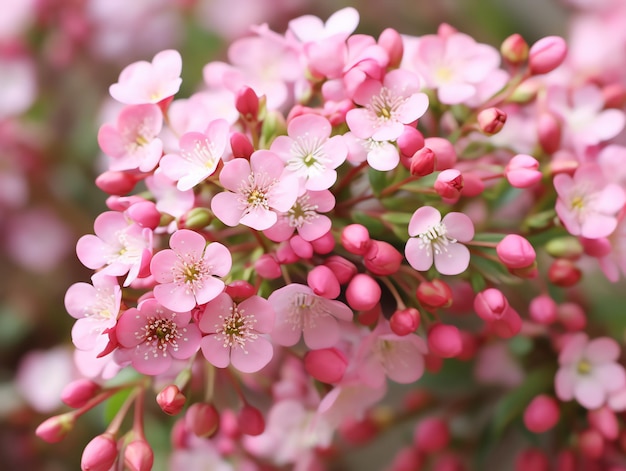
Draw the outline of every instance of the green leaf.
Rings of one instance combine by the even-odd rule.
[[[395,225],[400,225],[407,226],[412,216],[412,213],[394,212],[387,212],[382,215],[382,219]]]
[[[104,409],[104,415],[105,423],[110,423],[116,415],[129,396],[133,388],[126,388],[111,396],[111,398],[106,401]]]
[[[368,176],[371,188],[376,196],[379,196],[382,190],[388,186],[387,176],[387,172],[378,171],[370,167],[368,171]]]

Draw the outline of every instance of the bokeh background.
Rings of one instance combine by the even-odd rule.
[[[107,115],[108,87],[126,64],[139,59],[151,60],[154,53],[167,48],[179,49],[183,57],[183,88],[179,96],[190,95],[201,80],[201,67],[211,60],[223,60],[229,41],[248,33],[248,25],[267,22],[273,30],[284,32],[288,19],[312,12],[325,20],[331,13],[346,5],[356,6],[362,16],[358,31],[376,36],[387,26],[410,35],[432,34],[443,21],[483,42],[497,46],[511,33],[521,33],[530,44],[544,35],[566,35],[573,8],[557,0],[365,0],[361,1],[309,0],[0,0],[0,469],[6,471],[60,471],[77,469],[82,448],[103,426],[97,413],[87,416],[64,442],[51,447],[34,436],[34,428],[46,417],[64,410],[58,399],[59,390],[72,376],[70,332],[73,321],[63,308],[63,295],[72,282],[87,281],[92,274],[77,261],[74,250],[76,239],[93,230],[93,220],[104,208],[105,195],[94,184],[101,158],[96,139],[97,130]],[[167,431],[164,427],[155,439],[167,449]]]

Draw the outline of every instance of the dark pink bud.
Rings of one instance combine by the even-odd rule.
[[[329,253],[333,251],[335,246],[335,240],[333,235],[330,231],[322,236],[310,242],[312,246],[315,253],[324,255]]]
[[[617,417],[614,411],[605,405],[597,409],[588,411],[587,415],[589,424],[595,429],[607,440],[613,441],[617,439],[619,435],[620,427]]]
[[[95,182],[99,189],[110,195],[125,195],[131,192],[135,186],[138,180],[136,177],[121,171],[105,171],[96,178]]]
[[[288,264],[297,262],[301,259],[295,252],[292,246],[289,242],[290,241],[286,241],[281,243],[276,251],[276,260],[281,264]]]
[[[124,463],[128,471],[148,471],[152,470],[154,459],[154,454],[152,449],[146,440],[138,439],[130,442],[126,447],[124,451]]]
[[[505,174],[507,179],[512,186],[518,188],[527,188],[532,186],[541,180],[542,176],[541,172],[538,170],[539,166],[538,162],[534,157],[524,154],[518,154],[511,159],[505,169]]]
[[[331,269],[324,265],[317,265],[307,274],[307,283],[314,293],[328,299],[334,299],[339,295],[341,290],[339,282]]]
[[[405,167],[409,167],[412,156],[420,149],[424,146],[424,138],[421,132],[413,126],[405,125],[403,133],[398,138],[396,142],[400,152],[401,161]]]
[[[185,425],[187,430],[199,437],[210,437],[218,430],[220,419],[219,414],[215,407],[211,404],[205,403],[193,403],[187,410],[185,414]]]
[[[233,157],[238,158],[243,158],[249,160],[251,156],[255,149],[254,148],[248,137],[241,133],[237,132],[233,132],[230,137],[230,143],[233,155]]]
[[[236,108],[242,116],[245,121],[255,121],[258,119],[259,105],[259,98],[252,88],[244,86],[237,93],[235,103]]]
[[[463,345],[462,342],[462,338],[459,330],[456,326],[443,324],[440,323],[435,325],[429,330],[427,339],[428,343],[429,351],[433,354],[443,358],[451,358],[456,356],[461,353]]]
[[[36,435],[43,440],[49,443],[57,443],[64,439],[73,428],[76,420],[75,414],[71,412],[48,418],[38,426],[35,432]]]
[[[370,309],[366,310],[360,311],[358,315],[358,320],[360,324],[367,326],[372,326],[376,324],[380,318],[382,314],[382,308],[379,302],[375,306]]]
[[[171,384],[161,390],[157,395],[156,400],[163,412],[169,415],[176,415],[181,412],[186,402],[186,398],[177,385]]]
[[[184,417],[175,422],[172,428],[170,436],[171,444],[174,449],[184,449],[188,447],[190,435],[189,431],[186,428],[185,421]]]
[[[438,174],[434,184],[435,191],[443,198],[447,200],[456,201],[460,197],[460,193],[463,188],[463,177],[460,171],[456,169],[447,169]]]
[[[600,258],[609,255],[613,250],[611,242],[608,238],[604,237],[596,239],[585,239],[587,238],[573,239],[580,242],[585,254],[595,257]],[[566,257],[569,258],[576,258],[574,257]]]
[[[343,377],[348,365],[347,357],[340,350],[334,348],[328,348],[316,350],[311,350],[306,353],[304,359],[304,367],[308,374],[319,381],[330,384],[339,382]]]
[[[561,124],[557,118],[551,113],[547,112],[544,112],[539,115],[537,123],[538,135],[538,141],[544,151],[549,154],[553,154],[560,148],[561,140]]]
[[[536,257],[536,253],[533,247],[528,240],[521,236],[514,234],[509,234],[502,239],[496,246],[496,252],[499,258],[508,269],[519,269],[528,267],[534,264]]]
[[[72,381],[64,387],[61,396],[61,400],[67,405],[73,408],[79,408],[85,405],[90,400],[96,396],[102,389],[100,385],[89,379],[84,378]]]
[[[501,45],[500,50],[501,54],[505,61],[513,65],[519,65],[523,63],[528,59],[529,47],[527,43],[521,35],[515,33],[505,39]]]
[[[503,127],[507,119],[507,114],[498,108],[492,107],[483,110],[478,113],[477,118],[478,125],[481,132],[487,135],[492,135],[498,133]]]
[[[349,282],[352,278],[358,271],[356,265],[350,261],[338,255],[333,255],[324,260],[324,265],[331,269],[335,275],[341,286]]]
[[[544,394],[537,396],[529,403],[524,412],[523,420],[527,429],[534,433],[542,433],[551,429],[558,423],[560,413],[557,401],[553,398]]]
[[[461,195],[465,197],[474,197],[482,194],[485,189],[485,184],[478,172],[470,171],[463,174],[463,187],[461,191]]]
[[[114,438],[111,434],[105,433],[94,438],[87,444],[83,452],[81,460],[81,471],[109,471],[112,467],[117,459],[118,453],[117,444]]]
[[[383,276],[387,275],[391,275],[397,272],[404,259],[404,257],[397,249],[387,242],[375,240],[371,240],[369,247],[364,256],[364,264],[367,269],[374,274]]]
[[[502,292],[494,288],[489,288],[475,295],[473,307],[479,317],[488,322],[494,321],[502,318],[507,310],[509,309],[509,304],[507,299]]]
[[[161,219],[161,213],[156,208],[156,204],[151,201],[143,201],[131,205],[126,212],[130,219],[137,223],[139,226],[151,229],[154,229],[159,226]]]
[[[582,307],[578,304],[571,302],[565,302],[558,305],[557,314],[559,320],[568,331],[572,332],[584,330],[587,324],[586,315]]]
[[[436,161],[435,153],[428,147],[422,147],[421,149],[415,152],[411,158],[410,171],[412,175],[421,177],[429,175],[435,171]]]
[[[263,254],[254,262],[254,267],[259,276],[265,279],[275,279],[279,278],[282,274],[281,268],[275,257],[270,254]]]
[[[430,148],[435,154],[436,159],[435,164],[435,170],[440,171],[452,168],[456,163],[457,159],[457,155],[453,145],[451,142],[444,138],[436,137],[429,137],[425,139],[424,146]]]
[[[388,471],[413,471],[423,469],[424,461],[424,456],[412,446],[406,446],[397,452]]]
[[[239,412],[237,419],[238,428],[243,434],[251,436],[257,436],[264,432],[265,428],[265,421],[262,413],[256,408],[246,403]]]
[[[346,298],[350,307],[355,310],[362,311],[366,311],[372,309],[379,303],[382,291],[378,284],[369,274],[359,273],[352,278],[346,289]]]
[[[429,309],[446,308],[451,306],[453,300],[452,291],[446,282],[440,279],[434,279],[434,280],[421,282],[416,291],[416,296],[418,300],[424,308]]]
[[[563,38],[556,36],[549,36],[541,39],[534,43],[529,52],[529,65],[530,71],[533,75],[544,74],[550,72],[562,64],[567,54],[567,44]]]
[[[450,432],[447,422],[441,418],[437,417],[428,417],[418,422],[414,432],[413,441],[414,445],[418,451],[429,454],[441,451],[448,446],[450,439]]]
[[[595,429],[587,429],[579,434],[578,444],[579,444],[580,453],[584,456],[590,459],[599,459],[604,454],[605,446],[605,442],[601,433]]]
[[[234,280],[226,286],[225,291],[237,304],[247,299],[252,296],[257,294],[257,289],[250,283],[244,280]]]
[[[420,315],[418,310],[414,308],[406,308],[404,309],[395,311],[389,319],[391,330],[397,335],[404,336],[416,331],[419,326],[420,322]]]
[[[395,29],[389,28],[385,28],[380,35],[378,39],[378,45],[386,51],[389,57],[388,67],[399,67],[403,54],[403,43],[401,35]]]
[[[509,307],[504,313],[502,317],[489,323],[489,330],[499,337],[507,339],[516,335],[520,332],[522,325],[522,320],[518,313],[513,308]]]
[[[366,227],[360,224],[351,224],[343,228],[341,235],[341,243],[348,252],[358,255],[364,255],[369,247],[370,241],[369,232]]]
[[[304,259],[310,259],[313,255],[314,251],[311,242],[305,240],[299,235],[294,235],[289,239],[289,243],[293,251],[299,258]]]
[[[515,471],[550,471],[550,463],[545,453],[537,449],[527,449],[518,454],[515,461]]]
[[[561,450],[557,456],[555,471],[576,471],[577,465],[576,454],[571,450]]]
[[[557,319],[557,304],[549,295],[546,294],[540,295],[532,299],[529,305],[529,314],[532,320],[540,324],[547,325],[554,323]]]
[[[548,270],[548,277],[551,283],[560,287],[569,287],[573,286],[579,282],[582,276],[581,270],[575,265],[573,261],[561,258],[553,261]]]

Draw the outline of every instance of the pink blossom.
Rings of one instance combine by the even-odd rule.
[[[156,167],[162,154],[163,142],[157,137],[162,129],[163,120],[161,111],[157,105],[149,103],[145,104],[127,106],[119,113],[116,125],[104,124],[100,129],[98,135],[98,142],[103,152],[111,158],[109,168],[114,171],[138,169],[143,172],[149,172]]]
[[[603,256],[599,257],[599,263],[603,272],[609,281],[615,282],[619,281],[620,273],[626,277],[626,213],[622,212],[617,226],[613,233],[608,238],[608,242],[610,243],[611,251]]]
[[[300,284],[292,283],[272,292],[268,299],[276,311],[276,324],[271,337],[279,344],[285,346],[295,345],[303,334],[305,344],[312,349],[332,347],[340,338],[340,327],[337,321],[350,321],[353,316],[351,309],[341,302],[324,298],[316,295],[310,287]]]
[[[208,362],[219,368],[225,368],[232,363],[233,367],[244,373],[252,373],[260,370],[269,363],[273,355],[273,346],[264,334],[269,334],[273,330],[275,314],[271,304],[264,298],[254,295],[237,304],[228,294],[223,293],[207,303],[199,322],[199,329],[206,334],[202,339],[201,345],[202,352]]]
[[[617,391],[626,385],[626,371],[617,361],[620,354],[619,344],[613,339],[608,337],[602,337],[589,340],[586,333],[576,333],[571,336],[563,347],[559,356],[560,367],[555,378],[555,389],[557,397],[564,401],[575,399],[584,407],[588,409],[596,409],[600,407],[606,402],[608,395]]]
[[[579,235],[586,238],[593,239],[607,236],[613,232],[617,225],[617,214],[622,208],[626,202],[626,193],[619,185],[607,182],[600,167],[593,162],[579,167],[572,177],[566,174],[559,174],[554,179],[554,184],[558,197],[555,208],[560,219],[567,230],[573,235]]]
[[[177,188],[182,191],[189,190],[214,173],[226,149],[229,137],[229,125],[225,120],[219,119],[211,122],[204,133],[194,132],[189,132],[183,135],[180,140],[180,152],[168,154],[161,159],[160,166],[166,176],[177,181]]]
[[[155,279],[159,284],[154,287],[154,296],[163,306],[174,311],[189,311],[197,305],[205,304],[221,293],[224,288],[224,282],[218,278],[227,275],[231,268],[232,262],[231,254],[225,246],[217,242],[207,244],[205,238],[198,233],[191,230],[181,229],[172,234],[169,244],[171,249],[163,250],[154,255],[150,267],[152,273]]]
[[[282,161],[275,153],[265,150],[259,150],[254,152],[249,161],[242,158],[236,158],[226,163],[220,174],[220,182],[227,191],[216,194],[211,201],[211,208],[218,219],[228,226],[235,226],[240,223],[257,230],[265,230],[277,223],[277,212],[286,212],[295,204],[298,194],[299,186],[296,177],[283,174],[284,166]]]
[[[195,197],[193,189],[182,191],[176,188],[176,181],[171,179],[165,175],[162,169],[157,168],[154,173],[145,179],[146,186],[156,200],[156,208],[159,212],[168,214],[174,217],[179,217],[186,213],[194,207]]]
[[[328,38],[337,35],[341,36],[344,40],[350,36],[358,26],[359,20],[359,14],[357,10],[351,7],[347,7],[333,13],[325,23],[319,18],[313,15],[304,15],[289,21],[289,29],[301,42],[313,42]]]
[[[95,235],[84,235],[77,242],[76,250],[78,258],[87,268],[94,269],[103,268],[103,273],[114,276],[120,276],[128,274],[123,286],[127,286],[141,274],[145,271],[149,263],[152,251],[152,231],[129,222],[123,213],[112,211],[99,214],[94,223]]]
[[[182,59],[179,53],[174,50],[165,50],[156,54],[151,63],[146,61],[139,61],[129,65],[122,70],[117,83],[110,86],[109,91],[112,97],[121,103],[133,104],[156,103],[173,96],[179,91],[181,83]]]
[[[169,126],[172,133],[171,140],[177,141],[172,145],[178,144],[178,136],[181,136],[188,132],[195,132],[204,133],[211,122],[220,119],[224,119],[231,125],[235,123],[239,117],[239,113],[235,107],[235,93],[225,88],[203,90],[192,94],[189,98],[173,100],[168,109]]]
[[[321,116],[309,114],[296,117],[289,122],[286,136],[278,136],[272,143],[270,150],[280,157],[286,164],[285,173],[297,176],[301,181],[301,186],[308,190],[322,191],[329,188],[335,183],[337,176],[335,169],[345,161],[347,156],[347,147],[340,135],[330,137],[332,129],[330,122],[325,118]]]
[[[474,233],[473,224],[469,217],[461,213],[455,212],[448,213],[442,220],[439,210],[429,206],[424,206],[415,211],[409,223],[409,233],[411,237],[407,242],[405,248],[405,255],[410,265],[417,270],[422,271],[428,270],[434,262],[437,271],[445,275],[455,275],[461,273],[467,269],[470,259],[470,253],[466,246],[460,243],[472,240]]]
[[[116,330],[116,336],[122,350],[127,350],[130,355],[132,365],[138,372],[148,375],[157,375],[167,371],[171,364],[173,359],[184,360],[189,358],[198,350],[201,338],[201,334],[197,326],[191,322],[191,313],[187,311],[183,312],[174,312],[164,307],[155,298],[149,298],[139,304],[137,308],[129,308],[119,319]]]

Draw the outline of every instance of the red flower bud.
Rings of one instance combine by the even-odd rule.
[[[441,279],[434,279],[434,280],[421,282],[416,291],[416,296],[418,300],[424,308],[429,309],[446,308],[451,306],[453,301],[452,289]]]
[[[460,332],[456,326],[443,324],[435,324],[428,333],[427,341],[428,341],[429,352],[442,358],[451,358],[457,356],[462,350],[462,340]]]
[[[478,113],[477,118],[478,125],[481,132],[487,135],[492,135],[498,133],[503,127],[506,122],[507,114],[503,111],[495,107],[491,107],[483,110]]]
[[[407,309],[398,310],[393,313],[389,320],[391,330],[397,335],[404,336],[416,331],[420,323],[420,315],[418,310],[414,308],[405,308]]]
[[[63,414],[51,417],[47,419],[38,426],[35,432],[36,435],[43,440],[49,443],[55,443],[59,442],[73,429],[76,419],[75,413],[70,412],[70,413]]]
[[[561,258],[553,261],[548,270],[548,277],[551,283],[560,287],[569,287],[573,286],[579,282],[582,276],[581,269],[577,268],[573,261]]]
[[[414,433],[413,442],[417,450],[426,453],[435,453],[443,450],[448,446],[450,439],[450,432],[447,422],[441,418],[437,417],[429,417],[419,421],[416,426]]]
[[[124,451],[124,464],[129,471],[148,471],[152,470],[154,459],[154,454],[152,449],[146,440],[138,439],[130,442],[126,447]]]
[[[423,147],[415,152],[411,158],[410,167],[410,171],[412,175],[422,177],[430,174],[434,172],[436,164],[436,160],[435,153],[428,147]]]
[[[460,171],[455,169],[448,169],[439,173],[434,184],[435,191],[444,199],[452,202],[456,201],[460,197],[460,193],[463,188],[463,177]]]
[[[328,348],[316,350],[311,350],[306,353],[304,359],[304,366],[306,371],[314,378],[322,382],[331,384],[339,382],[343,377],[348,365],[347,357],[340,350],[334,348]]]
[[[404,257],[397,249],[387,242],[375,240],[371,240],[367,251],[364,256],[364,264],[367,269],[374,274],[380,276],[391,275],[397,272],[404,259]]]
[[[339,282],[331,269],[323,265],[317,265],[307,274],[307,283],[311,288],[315,294],[330,299],[334,299],[339,295],[341,290]]]
[[[61,396],[61,400],[67,405],[73,408],[79,408],[85,405],[90,400],[96,396],[101,390],[101,386],[93,381],[85,378],[72,381],[64,387]]]
[[[211,404],[205,403],[193,403],[187,410],[185,416],[185,426],[189,431],[199,437],[209,437],[216,433],[219,426],[220,419],[219,414],[215,407]]]
[[[369,247],[370,241],[369,232],[366,227],[360,224],[351,224],[343,228],[341,235],[341,243],[348,252],[358,255],[364,255]]]
[[[240,432],[246,435],[253,436],[261,435],[265,429],[265,421],[261,412],[256,408],[248,404],[245,404],[237,416],[237,422]]]
[[[528,405],[525,410],[523,418],[525,424],[528,430],[535,433],[542,433],[553,428],[558,422],[560,414],[558,403],[555,399],[547,395],[543,394],[535,397]]]
[[[161,390],[156,397],[156,401],[164,412],[169,415],[176,415],[181,412],[187,399],[177,386],[172,383]]]

